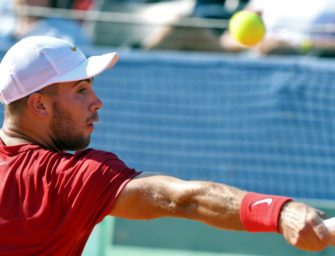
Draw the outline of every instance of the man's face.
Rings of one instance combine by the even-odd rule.
[[[92,84],[92,80],[84,80],[57,84],[58,88],[56,96],[51,97],[52,101],[52,114],[50,124],[51,137],[54,144],[61,150],[77,150],[82,149],[88,146],[90,142],[90,136],[94,129],[94,122],[98,121],[98,110],[102,107],[102,103],[93,91]]]

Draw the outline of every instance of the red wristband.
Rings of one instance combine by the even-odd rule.
[[[245,195],[242,201],[240,209],[240,217],[243,224],[246,230],[250,232],[279,232],[279,220],[281,209],[286,202],[292,201],[292,199],[287,197],[278,196],[262,194],[250,192]]]

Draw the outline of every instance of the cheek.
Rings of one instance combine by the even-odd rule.
[[[54,113],[57,113],[58,118],[63,117],[61,118],[65,119],[73,124],[77,124],[78,125],[86,121],[86,120],[89,116],[88,105],[87,106],[88,103],[84,97],[83,97],[79,94],[72,95],[68,93],[67,94],[63,93],[64,96],[60,98],[55,102],[53,103],[53,107]]]

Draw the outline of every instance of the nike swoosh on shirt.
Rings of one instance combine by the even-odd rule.
[[[267,206],[270,206],[271,205],[273,200],[271,199],[273,198],[267,198],[257,201],[251,205],[251,207],[255,207],[257,205],[263,204],[267,204]]]

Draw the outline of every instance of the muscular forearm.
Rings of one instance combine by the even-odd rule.
[[[186,182],[184,186],[188,189],[183,189],[177,193],[177,205],[176,203],[177,210],[176,212],[179,216],[192,219],[197,220],[218,228],[238,230],[242,230],[243,226],[240,220],[239,211],[241,202],[245,192],[241,190],[225,185],[209,182],[194,181],[190,182]]]
[[[225,185],[211,182],[197,181],[184,181],[173,177],[165,176],[146,176],[142,175],[128,184],[126,188],[127,192],[122,194],[120,199],[116,203],[111,215],[133,219],[150,219],[164,217],[176,217],[197,220],[218,228],[239,230],[243,229],[239,215],[240,204],[245,192],[235,188]]]

